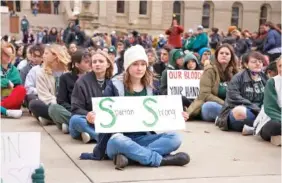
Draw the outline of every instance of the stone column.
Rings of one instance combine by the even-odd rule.
[[[100,7],[97,7],[99,2],[97,1],[80,1],[80,7],[79,20],[81,28],[85,31],[86,35],[92,36],[95,29],[96,29],[99,27],[98,20],[98,14],[97,9]],[[78,7],[75,3],[75,6],[78,10]]]
[[[129,5],[128,20],[129,25],[133,25],[138,24],[139,8],[139,1],[128,1]]]

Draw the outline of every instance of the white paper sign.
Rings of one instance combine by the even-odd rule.
[[[39,168],[40,162],[40,132],[12,132],[10,133],[1,133],[1,183],[32,183],[31,176],[35,169]]]
[[[204,71],[194,70],[196,71],[188,70],[168,70],[167,81],[167,89],[168,95],[180,95],[184,96],[189,99],[194,99],[198,97],[200,89],[200,79],[203,72]]]
[[[155,96],[133,97],[112,97],[92,98],[93,111],[96,113],[95,124],[95,131],[99,133],[127,132],[134,132],[161,131],[165,131],[178,130],[185,129],[185,122],[181,112],[183,111],[181,97],[180,95],[178,96]]]

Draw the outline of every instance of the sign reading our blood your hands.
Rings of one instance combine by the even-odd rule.
[[[168,95],[180,95],[184,96],[189,99],[194,99],[198,97],[200,89],[200,79],[203,72],[203,71],[182,70],[168,70],[167,80],[168,82],[167,87],[168,85],[167,92],[168,90]]]

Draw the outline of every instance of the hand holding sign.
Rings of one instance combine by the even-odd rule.
[[[87,121],[92,124],[94,124],[95,120],[95,116],[96,116],[94,111],[90,111],[92,112],[88,112],[86,116]]]

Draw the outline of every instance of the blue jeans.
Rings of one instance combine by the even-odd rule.
[[[113,159],[114,156],[118,154],[122,154],[126,156],[126,157],[143,165],[146,165],[156,167],[160,166],[163,156],[169,154],[174,151],[178,149],[181,144],[181,140],[179,135],[175,133],[150,134],[144,135],[136,135],[124,136],[123,134],[117,133],[112,136],[108,142],[106,151],[109,158]]]
[[[98,133],[95,132],[95,128],[92,127],[87,123],[86,116],[82,115],[74,115],[70,118],[69,123],[69,131],[71,136],[75,139],[80,139],[81,137],[81,133],[84,132],[88,133],[90,136],[91,140],[95,140],[98,141]]]
[[[216,102],[206,102],[202,105],[201,110],[201,112],[202,120],[212,122],[214,122],[217,116],[219,115],[222,108],[222,105],[221,105]]]
[[[228,124],[230,129],[234,131],[242,132],[244,125],[247,124],[247,125],[252,127],[253,125],[254,124],[249,124],[254,122],[256,118],[256,115],[252,113],[250,109],[247,108],[247,118],[244,120],[236,120],[233,115],[233,112],[231,111],[230,110]]]

